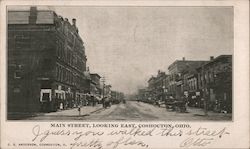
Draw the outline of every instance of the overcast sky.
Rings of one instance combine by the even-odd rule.
[[[76,18],[79,32],[85,43],[87,59],[87,64],[90,68],[91,72],[99,74],[106,77],[107,83],[111,84],[113,89],[127,93],[132,93],[137,91],[137,89],[147,85],[147,81],[151,75],[155,75],[159,69],[168,73],[167,67],[177,59],[184,57],[188,60],[208,60],[210,56],[217,56],[223,54],[233,54],[233,9],[230,7],[49,7],[55,10],[57,14],[69,19]]]
[[[168,66],[177,59],[184,57],[188,60],[208,60],[210,56],[217,56],[223,54],[233,54],[233,9],[229,7],[56,7],[55,10],[58,14],[69,19],[76,18],[80,34],[85,43],[87,57],[88,59],[87,63],[91,72],[95,72],[106,76],[107,82],[111,84],[114,90],[124,91],[126,93],[132,93],[137,91],[137,89],[147,85],[147,81],[151,75],[156,75],[157,70],[167,71]]]

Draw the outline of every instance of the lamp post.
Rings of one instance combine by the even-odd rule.
[[[208,107],[207,103],[208,105],[208,101],[206,100],[208,100],[207,96],[208,90],[207,92],[208,86],[206,81],[206,84],[204,84],[203,92],[202,96],[203,94],[202,98],[204,103],[204,112],[205,116],[208,116],[207,105]],[[205,72],[204,65],[202,65],[202,76],[205,81],[206,79],[205,74],[206,76]]]
[[[162,86],[163,94],[162,95],[163,99],[161,100],[165,100],[165,85]]]
[[[103,83],[103,99],[105,95],[105,83]]]

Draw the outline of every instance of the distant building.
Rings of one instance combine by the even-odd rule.
[[[57,15],[54,11],[48,10],[39,10],[35,7],[31,7],[30,10],[24,11],[8,11],[8,113],[23,112],[53,111],[59,108],[63,103],[63,108],[71,107],[79,101],[85,89],[84,85],[87,80],[84,74],[86,70],[86,59],[84,43],[78,33],[78,29],[76,25],[76,19],[73,19],[71,24],[68,19]]]
[[[167,73],[163,79],[163,84],[162,88],[163,88],[164,99],[168,99],[170,95],[169,91],[170,87],[169,86],[170,81],[170,77]]]
[[[137,100],[145,102],[148,102],[150,99],[150,90],[149,92],[148,88],[143,88],[138,90]]]
[[[101,96],[101,92],[102,92],[100,84],[100,77],[101,79],[100,75],[96,74],[98,73],[92,73],[94,74],[90,74],[92,82],[93,85],[92,85],[91,89],[92,93],[96,95]]]
[[[112,86],[110,85],[104,85],[104,89],[103,93],[104,91],[104,96],[109,97],[111,97],[111,90]]]
[[[116,91],[112,90],[111,91],[111,101],[113,104],[117,104],[123,101],[124,99],[124,94],[121,92]]]
[[[206,63],[208,61],[197,61],[185,60],[185,58],[181,59],[183,60],[177,60],[168,67],[169,75],[169,89],[168,94],[172,96],[179,99],[184,96],[184,80],[183,76],[185,72],[193,71],[196,68]]]
[[[165,100],[165,93],[164,93],[166,86],[165,87],[166,79],[167,75],[163,72],[159,70],[157,74],[157,76],[152,76],[148,81],[148,89],[150,96],[151,99],[154,100]]]

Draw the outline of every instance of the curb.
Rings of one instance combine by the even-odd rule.
[[[89,113],[90,114],[100,111],[103,109],[105,109],[101,107],[101,108],[95,110]]]

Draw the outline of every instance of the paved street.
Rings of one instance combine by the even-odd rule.
[[[189,120],[201,121],[212,120],[220,121],[227,120],[231,120],[231,114],[227,114],[219,113],[208,112],[208,116],[204,116],[204,113],[202,109],[188,108],[188,112],[182,113],[168,111],[163,107],[157,107],[157,106],[145,103],[133,101],[127,101],[126,105],[121,103],[122,104],[113,105],[109,108],[105,109],[100,105],[93,107],[88,106],[86,107],[82,107],[80,116],[77,108],[73,109],[55,112],[43,114],[33,117],[26,119],[29,120],[89,120],[93,121],[104,120],[131,120],[137,121],[160,120],[175,120],[179,121],[184,120],[182,121]]]

